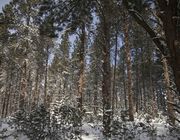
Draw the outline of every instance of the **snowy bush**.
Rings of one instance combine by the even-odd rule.
[[[33,140],[46,139],[44,138],[48,136],[49,118],[49,113],[45,108],[42,104],[33,111],[29,113],[27,113],[23,110],[18,111],[15,115],[14,115],[12,120],[15,125],[16,130],[21,132],[27,136],[29,138]]]
[[[121,122],[117,120],[116,120],[112,122],[111,133],[112,131],[112,136],[119,139],[128,139],[130,140],[134,138],[135,137],[135,133],[134,126],[131,126],[131,124],[126,124],[125,122]]]
[[[27,124],[26,114],[25,110],[21,109],[23,110],[18,110],[15,114],[12,119],[12,123],[16,126],[14,127],[18,129],[18,130],[22,130],[22,131],[26,128]]]
[[[80,115],[79,110],[73,107],[67,105],[63,105],[59,107],[54,107],[52,112],[47,111],[45,107],[41,105],[38,107],[33,111],[29,113],[28,113],[23,110],[21,110],[16,113],[15,114],[12,119],[12,123],[13,123],[17,131],[22,133],[27,136],[30,140],[39,140],[44,139],[55,140],[59,140],[64,139],[62,140],[71,139],[78,139],[80,134],[80,130],[79,128],[81,124]]]
[[[156,136],[156,129],[153,125],[147,124],[140,122],[137,123],[133,122],[127,122],[116,120],[115,119],[112,123],[111,130],[112,134],[111,132],[113,138],[118,139],[125,139],[132,140],[139,136],[139,138],[142,134],[152,138]]]
[[[53,134],[51,139],[53,139],[53,140],[57,138],[58,139],[64,139],[62,140],[71,139],[75,139],[79,138],[80,133],[80,129],[79,128],[81,125],[81,119],[79,110],[73,107],[67,105],[63,105],[59,107],[55,107],[52,111],[51,120],[51,126],[53,130]]]
[[[169,126],[168,128],[170,136],[177,138],[179,140],[180,140],[180,126],[173,126],[175,127]]]

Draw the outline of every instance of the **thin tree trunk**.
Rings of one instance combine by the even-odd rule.
[[[98,90],[98,78],[97,80],[98,75],[98,71],[97,70],[98,66],[97,62],[95,62],[96,64],[95,75],[94,79],[95,81],[94,85],[95,89],[94,90],[94,101],[93,99],[94,103],[94,115],[96,116],[97,115],[97,111],[98,107],[97,108],[98,104],[97,100]]]
[[[46,56],[45,69],[45,77],[44,90],[44,105],[47,106],[47,90],[48,76],[48,66],[49,52],[49,45],[47,45],[46,50],[46,54],[47,52]]]
[[[5,96],[3,92],[2,94],[1,99],[1,109],[0,107],[1,114],[1,118],[3,118],[3,110],[4,106],[3,108]]]
[[[126,83],[126,79],[125,66],[125,60],[123,60],[123,84],[124,96],[124,100],[125,110],[127,110],[127,91],[126,88],[127,90],[126,85],[127,87]]]
[[[12,90],[12,70],[11,68],[10,80],[8,84],[9,84],[8,87],[8,91],[7,98],[6,105],[5,109],[6,108],[5,112],[5,116],[6,118],[9,112],[10,107],[9,109],[9,107],[11,94]]]
[[[10,87],[11,89],[11,84],[9,84],[7,98],[5,108],[5,116],[6,118],[9,112],[9,106],[10,102],[11,92]]]
[[[30,113],[31,107],[31,102],[32,104],[31,95],[32,84],[31,81],[31,71],[29,68],[28,72],[27,85],[27,93],[28,97],[27,102],[27,109]]]
[[[153,118],[157,116],[157,110],[156,101],[156,97],[154,91],[153,82],[151,69],[150,67],[150,72],[149,76],[150,88],[149,86],[150,90],[150,94],[151,104],[152,111],[151,109],[152,115]],[[150,66],[151,68],[151,63]]]
[[[21,79],[20,92],[19,108],[20,109],[25,109],[25,100],[27,92],[27,84],[26,73],[27,67],[26,60],[24,60],[22,68],[22,75]]]
[[[145,49],[141,48],[142,57],[141,62],[142,67],[141,65],[142,69],[142,74],[141,78],[142,82],[142,93],[143,99],[142,97],[143,101],[143,105],[144,107],[143,108],[146,113],[147,111],[147,96],[146,91],[147,93],[145,85],[146,84],[145,81],[145,77],[144,79],[145,75],[145,67],[144,54],[143,56],[144,52],[144,50]]]
[[[114,63],[115,63],[114,66],[113,78],[113,82],[112,97],[112,118],[114,113],[115,104],[115,102],[117,107],[117,97],[116,93],[117,95],[116,91],[115,87],[116,89],[116,72],[117,58],[117,54],[118,40],[118,33],[116,33],[116,43],[115,48]],[[116,101],[115,99],[116,96]]]
[[[14,89],[14,93],[13,91],[11,104],[10,107],[11,105],[11,112],[9,113],[12,113],[16,111],[17,107],[17,100],[16,100],[18,88],[19,78],[19,73],[17,68],[16,71],[17,71],[15,76],[16,76],[15,84]]]
[[[136,106],[136,112],[140,111],[139,110],[140,105],[140,101],[138,100],[140,100],[139,97],[140,90],[139,85],[139,76],[140,78],[139,69],[139,64],[138,53],[138,49],[136,49],[136,97],[135,98],[136,102],[135,100]]]
[[[9,73],[7,71],[6,84],[6,88],[3,100],[2,109],[1,116],[2,118],[6,116],[3,115],[5,114],[6,100],[8,93],[8,87],[9,77]]]
[[[38,97],[39,95],[38,90],[39,84],[38,86],[39,82],[39,68],[37,68],[36,71],[35,86],[35,88],[33,92],[34,92],[33,97],[32,96],[33,100],[31,107],[31,111],[34,107],[35,109],[35,107],[38,103]]]

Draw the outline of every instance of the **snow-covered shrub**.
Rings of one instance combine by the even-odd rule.
[[[112,122],[111,131],[112,136],[116,138],[117,139],[126,139],[130,140],[134,138],[135,136],[135,132],[134,127],[132,123],[128,123],[116,120]]]
[[[112,137],[116,139],[125,139],[132,140],[136,138],[141,136],[142,135],[146,135],[148,137],[152,138],[156,137],[156,133],[157,133],[156,127],[154,127],[154,125],[149,124],[141,122],[131,122],[127,121],[127,122],[116,120],[115,119],[112,123],[111,130]]]
[[[81,122],[82,118],[82,114],[79,110],[75,105],[73,106],[70,104],[74,101],[70,102],[72,100],[70,99],[65,97],[63,98],[58,98],[52,102],[50,109],[51,119],[51,126],[53,134],[52,138],[50,139],[64,139],[62,140],[71,139],[78,139],[81,132],[80,131]],[[55,138],[56,137],[58,138]]]
[[[12,120],[15,125],[16,129],[16,130],[20,131],[28,137],[29,139],[34,140],[45,139],[49,134],[48,130],[49,126],[49,122],[50,117],[49,113],[43,105],[38,106],[40,107],[34,108],[36,109],[29,113],[27,113],[23,110],[18,111],[14,116]]]
[[[19,131],[26,131],[27,127],[25,127],[29,125],[27,119],[27,112],[23,109],[19,110],[14,114],[14,116],[12,118],[12,126],[14,123],[15,128]]]
[[[73,107],[64,105],[58,108],[54,108],[53,113],[51,116],[51,128],[53,129],[52,134],[53,134],[51,139],[65,139],[63,140],[70,139],[74,139],[79,137],[80,133],[79,128],[81,124],[79,113],[79,110]]]
[[[80,134],[80,130],[79,128],[81,124],[80,115],[79,110],[74,107],[68,105],[64,105],[57,107],[57,106],[52,109],[50,114],[49,110],[48,112],[46,109],[43,105],[41,105],[38,107],[33,111],[29,113],[28,113],[23,110],[18,111],[13,117],[12,122],[14,124],[17,131],[22,133],[27,136],[30,140],[41,140],[45,139],[50,140],[59,140],[64,139],[62,140],[71,139],[78,139]]]
[[[169,132],[170,136],[171,136],[178,139],[179,140],[180,140],[180,126],[176,125],[178,126],[171,127],[173,126],[169,126]]]

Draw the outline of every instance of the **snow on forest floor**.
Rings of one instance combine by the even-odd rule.
[[[82,127],[82,129],[84,133],[82,136],[82,139],[85,140],[96,140],[100,138],[101,136],[102,138],[102,132],[100,128],[95,126],[93,123],[84,123]]]
[[[20,133],[17,133],[15,129],[8,124],[6,120],[0,120],[0,140],[2,139],[3,140],[28,140],[28,138],[24,135]]]
[[[155,118],[157,119],[152,120],[149,123],[150,128],[151,126],[151,131],[147,131],[149,130],[148,128],[146,131],[142,131],[143,127],[139,127],[138,124],[141,124],[142,126],[147,124],[147,123],[144,118],[136,118],[134,122],[126,122],[125,124],[129,131],[129,132],[125,134],[121,133],[123,134],[121,138],[119,137],[114,136],[107,140],[117,140],[121,139],[124,140],[128,140],[131,138],[126,137],[126,135],[131,134],[135,135],[134,136],[133,138],[130,139],[134,140],[180,140],[180,135],[178,132],[179,130],[174,133],[173,131],[170,131],[170,126],[166,123],[165,119]],[[102,124],[100,123],[83,123],[82,128],[82,137],[81,135],[82,140],[104,140],[102,133]],[[14,128],[10,127],[6,120],[1,121],[0,124],[0,140],[3,137],[4,140],[28,140],[28,138],[24,135],[21,133],[17,133],[17,132]]]
[[[135,140],[180,140],[180,134],[175,134],[171,136],[169,132],[168,125],[167,123],[163,122],[156,122],[156,120],[153,120],[151,124],[154,128],[156,131],[156,135],[152,136],[148,133],[146,132],[138,134],[136,134],[134,138],[131,139]],[[92,126],[95,124],[91,124],[85,123],[87,124],[84,124],[82,129],[88,134],[86,135],[82,135],[82,139],[85,140],[102,140],[104,139],[102,133],[101,129],[97,129],[99,128],[97,127]],[[114,137],[109,140],[119,140],[119,138],[115,137]],[[132,124],[131,122],[127,122],[130,124],[126,124],[130,127],[132,126]],[[122,137],[122,140],[129,140],[125,137]],[[134,122],[137,124],[140,123],[137,119],[136,121],[138,122]],[[132,128],[128,128],[133,131]],[[143,128],[138,128],[141,129]],[[139,130],[134,130],[137,131]]]

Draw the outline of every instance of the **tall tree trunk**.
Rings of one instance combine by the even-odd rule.
[[[144,76],[145,78],[145,65],[144,54],[143,56],[144,52],[144,50],[145,49],[141,48],[142,59],[141,60],[142,74],[141,73],[142,87],[142,92],[141,90],[142,94],[142,98],[143,102],[142,104],[144,107],[143,108],[146,113],[147,111],[147,103],[146,105],[147,101],[147,96],[146,91],[147,93],[145,85],[146,84],[145,80]]]
[[[26,41],[26,43],[23,47],[25,48],[25,51],[23,61],[22,68],[21,66],[22,72],[21,80],[20,89],[21,87],[20,92],[19,107],[19,109],[25,109],[27,105],[26,102],[27,98],[26,100],[27,96],[27,63],[28,55],[27,55],[28,53],[26,49],[28,49],[30,47],[30,43],[27,39]],[[27,3],[28,5],[27,15],[29,15],[26,18],[26,22],[27,26],[25,31],[24,29],[24,31],[27,37],[29,34],[29,30],[28,28],[30,24],[30,7],[29,3]]]
[[[49,45],[47,45],[46,50],[46,56],[45,69],[45,77],[44,90],[44,105],[47,106],[47,91],[48,77],[48,66],[49,52]]]
[[[126,83],[126,79],[125,66],[125,58],[123,61],[123,84],[124,96],[124,100],[125,110],[127,110],[127,91],[126,88],[127,90],[126,85],[127,87]]]
[[[153,51],[153,47],[150,47],[150,43],[148,38],[146,42],[146,44],[148,48],[147,47],[148,52],[147,57],[149,69],[149,94],[150,92],[148,99],[149,97],[149,104],[151,107],[150,113],[151,113],[153,118],[156,117],[157,113],[156,98],[154,91],[153,77],[152,72],[152,65],[153,67],[152,63]],[[148,37],[148,34],[146,34],[147,39]]]
[[[125,18],[124,16],[125,20],[124,30],[125,42],[125,50],[126,56],[127,72],[127,77],[128,75],[127,84],[128,97],[129,107],[129,119],[130,121],[134,121],[133,106],[133,100],[132,85],[132,77],[131,62],[131,57],[129,43],[129,34],[128,36],[129,30],[129,25],[128,14],[129,13],[125,12]]]
[[[1,116],[2,118],[6,116],[4,115],[5,113],[6,102],[7,102],[8,88],[9,77],[9,73],[7,70],[6,84],[6,88],[3,99],[2,109]]]
[[[17,69],[16,68],[16,73],[15,77],[16,77],[14,88],[14,93],[13,91],[11,104],[10,107],[11,105],[11,112],[10,113],[16,112],[17,104],[17,100],[16,100],[18,88],[19,78],[19,73]]]
[[[1,117],[2,119],[4,115],[4,111],[5,105],[4,103],[5,99],[5,93],[3,93],[1,97],[2,97],[1,102]]]
[[[175,122],[175,117],[173,105],[174,101],[172,93],[170,89],[170,79],[169,75],[168,66],[166,58],[163,58],[162,62],[163,61],[164,72],[164,76],[166,88],[167,103],[167,112],[169,116],[170,121],[174,126]]]
[[[7,98],[6,105],[5,109],[6,108],[5,112],[5,116],[6,118],[9,112],[10,107],[9,109],[9,107],[11,94],[12,90],[12,76],[13,72],[11,68],[10,80],[8,84],[8,91]]]
[[[31,101],[32,103],[31,96],[32,83],[31,80],[31,71],[32,70],[28,69],[27,83],[27,97],[28,95],[27,100],[27,109],[30,113],[31,107]]]
[[[20,96],[19,105],[19,109],[25,109],[25,99],[26,101],[25,97],[26,99],[27,89],[27,82],[26,75],[27,67],[26,60],[24,60],[22,68],[21,82],[20,87]]]
[[[31,106],[31,110],[34,109],[38,102],[38,98],[39,94],[38,92],[39,84],[39,68],[37,68],[36,71],[35,86],[34,91],[33,90],[33,95],[32,99],[33,99]]]
[[[98,75],[98,70],[97,72],[98,68],[98,65],[96,61],[95,64],[96,62],[96,67],[94,75],[94,81],[95,79],[94,88],[95,88],[94,91],[94,100],[93,98],[94,104],[94,115],[98,115],[97,114],[98,106],[97,108],[98,104],[97,100],[98,92],[98,77],[97,79]],[[95,48],[97,52],[96,45],[95,47]]]
[[[110,127],[111,121],[112,116],[111,118],[112,113],[111,106],[111,74],[110,57],[110,52],[111,46],[110,42],[111,38],[110,34],[111,24],[111,6],[112,4],[110,0],[101,0],[102,8],[102,13],[100,21],[101,21],[102,33],[103,40],[102,43],[102,58],[103,62],[102,67],[103,74],[102,85],[103,106],[103,128],[104,128],[103,132],[104,136],[109,137],[110,137],[111,133],[110,131],[111,125]]]
[[[104,131],[104,135],[109,136],[110,134],[110,130],[111,114],[111,93],[110,95],[111,87],[111,81],[110,83],[111,79],[110,66],[110,49],[109,45],[107,46],[103,46],[103,77],[102,86],[103,102],[103,121]],[[105,30],[106,32],[106,29]]]
[[[140,107],[140,102],[141,102],[139,98],[140,94],[139,80],[140,75],[139,70],[139,59],[138,54],[138,50],[136,47],[136,64],[135,62],[136,66],[135,65],[136,69],[136,92],[135,96],[137,97],[135,97],[136,103],[135,101],[136,105],[136,112],[138,112]]]
[[[82,106],[83,102],[83,96],[84,80],[84,71],[85,65],[84,67],[85,63],[84,65],[85,57],[85,47],[86,33],[85,28],[85,24],[84,22],[81,28],[81,32],[80,39],[81,43],[79,55],[80,66],[79,73],[79,78],[78,85],[79,83],[78,88],[78,98],[77,96],[78,107],[81,112],[83,111],[83,104]]]
[[[117,54],[118,40],[118,33],[116,33],[116,43],[115,47],[114,62],[114,67],[113,78],[113,82],[112,97],[112,118],[114,113],[115,104],[115,102],[117,107],[117,100],[116,85],[116,72],[117,58]]]
[[[152,107],[151,111],[152,115],[153,118],[157,116],[157,110],[156,101],[156,97],[154,91],[153,81],[152,77],[151,64],[150,65],[150,68],[149,79],[150,84],[149,82],[150,85],[149,87],[150,93],[150,101],[151,99],[150,103],[151,101],[150,105],[151,103],[151,109]]]

